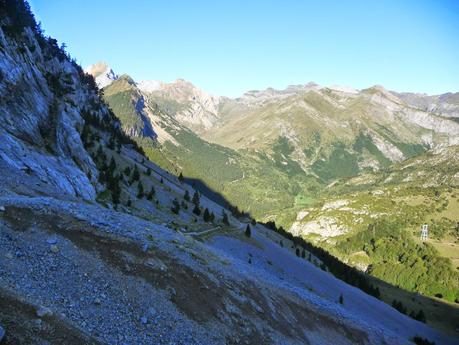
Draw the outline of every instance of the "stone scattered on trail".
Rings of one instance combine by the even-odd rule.
[[[51,245],[50,247],[50,251],[53,253],[58,253],[59,251],[59,247],[56,245]]]
[[[57,238],[55,237],[51,237],[47,239],[46,242],[51,245],[53,245],[57,243]]]
[[[143,324],[147,324],[148,322],[148,320],[146,316],[142,316],[140,319],[141,323]]]
[[[36,313],[38,317],[51,316],[53,315],[53,313],[49,308],[42,306],[40,306],[37,311]]]
[[[4,206],[0,206],[0,212],[4,212],[5,211],[5,207]]]

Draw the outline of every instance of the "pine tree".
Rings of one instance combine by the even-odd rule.
[[[302,259],[303,258],[304,260],[306,253],[304,247],[301,254]]]
[[[130,168],[131,167],[127,166],[126,167],[124,170],[124,174],[127,176],[129,176],[131,172]]]
[[[245,231],[245,233],[246,237],[250,238],[251,236],[251,229],[249,224],[248,223]]]
[[[148,176],[150,176],[152,172],[151,168],[147,168],[145,174]]]
[[[192,202],[195,206],[199,206],[200,202],[200,196],[198,192],[198,191],[195,190],[192,200]]]
[[[215,215],[212,211],[210,214],[210,221],[213,222],[214,222],[215,218]]]
[[[181,202],[181,207],[186,210],[188,209],[188,207],[187,203],[183,200]]]
[[[114,172],[116,168],[116,163],[113,156],[112,156],[108,167],[109,171],[109,174],[112,175],[113,175]]]
[[[161,176],[160,183],[163,184],[164,182],[164,181],[162,177]]]
[[[143,186],[140,180],[138,184],[138,189],[137,198],[142,199],[144,196],[144,191]]]
[[[184,180],[184,178],[182,172],[181,171],[178,177],[178,179],[182,184]]]
[[[132,181],[138,181],[140,179],[140,175],[136,164],[134,167],[134,170],[132,176]]]
[[[229,225],[229,221],[228,216],[224,210],[222,210],[222,220],[223,224],[228,225]]]
[[[208,209],[206,207],[203,214],[203,219],[205,222],[209,222],[210,220],[210,214]]]
[[[126,206],[130,207],[132,203],[130,196],[129,199],[127,201]]]
[[[185,200],[189,202],[190,200],[190,196],[188,190],[185,190],[184,197],[183,196],[184,200]]]
[[[200,204],[196,205],[195,206],[193,209],[193,213],[199,216],[201,214],[201,210],[199,206],[199,205]]]
[[[339,298],[339,302],[340,304],[344,304],[344,301],[343,294],[340,294]]]
[[[298,247],[297,247],[295,251],[296,254],[299,258],[300,256],[300,251]]]
[[[149,200],[152,200],[155,194],[155,190],[154,186],[152,186],[150,191],[147,196],[148,201]]]
[[[176,214],[179,214],[180,209],[180,205],[177,199],[178,198],[175,198],[172,203],[173,204],[171,208],[171,211]]]

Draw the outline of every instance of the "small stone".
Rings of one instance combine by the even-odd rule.
[[[148,243],[145,243],[142,247],[143,252],[147,252],[149,248],[149,247]]]
[[[0,206],[0,212],[4,212],[5,211],[5,207],[4,206]]]
[[[13,255],[9,252],[5,254],[5,257],[8,259],[13,259]]]
[[[59,247],[56,245],[51,245],[50,247],[50,251],[54,253],[58,253],[59,251]]]
[[[141,323],[143,324],[147,324],[148,322],[148,320],[146,316],[142,316],[140,319]]]
[[[2,341],[4,337],[6,332],[4,328],[0,325],[0,342]]]
[[[97,297],[94,301],[95,306],[96,305],[100,305],[101,304],[101,300],[98,298]]]
[[[52,316],[53,314],[53,313],[49,308],[42,306],[40,306],[36,313],[38,317],[48,316]]]
[[[57,238],[55,237],[51,237],[47,239],[46,242],[51,245],[53,245],[57,243]]]

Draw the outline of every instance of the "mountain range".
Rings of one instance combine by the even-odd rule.
[[[427,112],[378,87],[361,91],[339,88],[324,88],[311,84],[281,90],[251,91],[237,99],[213,96],[180,79],[172,83],[138,82],[100,63],[84,71],[54,38],[45,36],[25,0],[0,1],[0,263],[0,344],[432,344],[457,344],[457,272],[440,248],[451,250],[457,241],[457,132],[453,106],[437,105],[445,114]],[[413,232],[428,214],[432,237],[426,242],[417,241]],[[312,223],[329,224],[330,231],[311,231]]]
[[[457,272],[459,265],[459,206],[456,201],[458,182],[459,114],[457,106],[457,93],[435,96],[393,92],[377,86],[361,90],[337,86],[323,87],[313,83],[291,86],[283,90],[268,89],[259,91],[250,91],[235,99],[213,96],[181,79],[168,83],[153,81],[136,82],[124,74],[103,88],[104,98],[121,122],[125,132],[132,134],[135,127],[151,126],[154,135],[149,136],[137,131],[133,138],[149,152],[149,157],[161,164],[168,163],[163,167],[182,173],[211,198],[217,193],[230,205],[237,206],[235,214],[243,210],[262,222],[274,222],[292,234],[313,242],[352,266],[382,280],[411,291],[455,301],[458,289]],[[426,253],[418,239],[422,223],[430,226],[432,252]],[[397,248],[390,239],[400,235],[415,254],[409,263],[399,258],[408,248]],[[419,272],[413,271],[414,262],[420,262],[425,255],[432,255],[432,262],[420,264]],[[381,258],[377,252],[385,246],[385,250],[394,254],[393,259]],[[444,277],[433,282],[430,277],[440,273]],[[379,227],[390,230],[373,231]]]

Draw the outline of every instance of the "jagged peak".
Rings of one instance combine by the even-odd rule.
[[[118,77],[113,70],[107,63],[103,61],[96,62],[98,63],[90,65],[85,68],[85,72],[90,74],[94,77],[97,84],[99,88],[103,88],[111,84],[113,81],[118,79]]]

